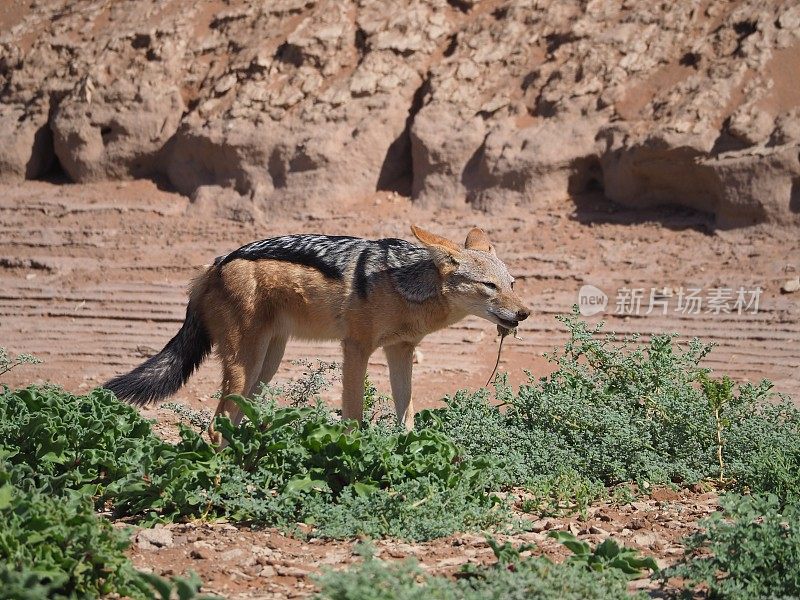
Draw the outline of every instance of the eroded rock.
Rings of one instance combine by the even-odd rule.
[[[800,215],[796,147],[800,137],[800,91],[792,74],[800,67],[800,14],[791,0],[694,3],[505,1],[495,4],[439,0],[410,0],[389,10],[380,0],[315,1],[279,0],[266,6],[255,0],[231,0],[216,12],[187,0],[142,0],[136,7],[97,0],[67,14],[46,3],[30,4],[0,37],[0,119],[6,142],[0,150],[0,178],[39,178],[47,172],[55,157],[74,181],[144,177],[161,177],[206,206],[218,202],[221,212],[254,218],[276,208],[303,209],[317,200],[369,194],[380,188],[409,194],[422,203],[446,206],[468,202],[491,211],[507,203],[536,205],[592,190],[629,206],[680,204],[715,214],[727,226],[765,220],[796,222]]]
[[[53,149],[51,132],[48,126],[48,115],[46,107],[38,106],[0,105],[0,129],[3,133],[3,142],[0,146],[0,181],[7,180],[37,179],[47,173],[53,163]]]
[[[177,130],[184,108],[180,93],[175,87],[159,82],[140,84],[118,82],[111,87],[98,90],[92,83],[92,93],[86,85],[92,80],[86,79],[76,92],[61,101],[51,120],[55,153],[65,171],[74,181],[83,182],[111,179],[123,179],[155,176],[160,172],[164,146]]]

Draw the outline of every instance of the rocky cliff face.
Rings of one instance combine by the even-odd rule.
[[[370,194],[377,189],[396,190],[425,203],[445,206],[467,202],[493,211],[511,202],[535,206],[589,190],[602,190],[612,200],[635,207],[674,202],[714,213],[722,226],[764,221],[800,222],[800,7],[793,1],[723,0],[652,3],[647,1],[411,0],[390,3],[377,0],[142,0],[120,3],[109,0],[33,0],[16,9],[14,1],[0,10],[0,179],[38,178],[58,163],[74,182],[143,177],[165,178],[180,191],[197,199],[249,210],[311,206],[316,199]]]

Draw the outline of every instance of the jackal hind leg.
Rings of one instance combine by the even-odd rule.
[[[260,374],[248,391],[247,397],[253,397],[259,390],[260,383],[266,384],[270,382],[276,373],[281,363],[285,350],[287,339],[285,336],[275,336],[269,341],[263,362],[261,368]],[[235,422],[238,425],[241,420],[241,412]]]
[[[220,343],[218,350],[223,372],[221,391],[221,398],[216,410],[214,417],[224,413],[235,424],[239,423],[243,416],[238,406],[227,397],[231,395],[247,396],[256,384],[269,347],[270,338],[262,332],[253,332],[245,336],[228,335],[225,340]],[[209,431],[212,442],[224,445],[220,433],[214,430],[212,421]]]
[[[365,378],[369,357],[373,351],[356,340],[344,339],[343,344],[343,373],[342,418],[361,421],[363,417],[363,406]]]
[[[414,411],[412,393],[412,376],[414,349],[414,345],[404,343],[383,347],[386,355],[389,368],[392,393],[398,421],[408,430],[413,429],[414,417]]]

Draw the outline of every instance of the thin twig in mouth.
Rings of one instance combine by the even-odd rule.
[[[502,326],[498,326],[498,331],[501,337],[498,349],[497,359],[491,374],[485,386],[489,386],[495,376],[499,366],[503,344],[505,337],[513,330]]]

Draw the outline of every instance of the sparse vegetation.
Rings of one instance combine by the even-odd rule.
[[[627,481],[645,484],[685,484],[707,480],[752,493],[774,493],[784,500],[798,497],[800,484],[800,411],[784,398],[770,398],[771,383],[733,385],[730,379],[714,380],[698,363],[712,348],[694,340],[682,349],[671,335],[654,336],[644,348],[633,345],[634,339],[620,341],[611,336],[601,336],[600,326],[591,329],[575,315],[561,318],[571,335],[563,350],[550,355],[557,368],[551,375],[537,380],[532,376],[515,394],[504,377],[497,378],[493,400],[487,390],[461,391],[446,399],[444,408],[420,412],[417,422],[420,427],[435,424],[471,456],[492,456],[502,460],[494,477],[507,486],[527,486],[542,497],[544,507],[555,497],[563,504],[564,491],[587,499],[602,489]]]
[[[28,354],[18,354],[17,356],[13,357],[9,354],[6,348],[0,346],[0,377],[13,369],[21,365],[28,364],[39,364],[43,361],[32,355]]]
[[[31,388],[4,392],[0,409],[0,438],[12,464],[39,488],[58,494],[78,490],[88,491],[98,505],[112,506],[116,516],[133,516],[148,521],[227,516],[240,521],[292,527],[297,523],[314,523],[322,536],[329,532],[346,537],[358,534],[391,535],[420,539],[444,535],[456,530],[487,526],[504,520],[499,500],[490,493],[490,460],[469,458],[443,434],[432,427],[405,433],[379,425],[352,430],[320,404],[313,407],[279,408],[274,404],[236,399],[248,418],[239,429],[223,418],[216,425],[230,445],[220,453],[194,430],[181,426],[181,441],[174,445],[159,439],[134,408],[117,402],[109,392],[98,390],[79,398],[55,388]],[[452,509],[437,517],[423,506],[430,501]],[[374,510],[376,503],[385,507],[383,512]]]
[[[723,500],[724,511],[716,513],[703,523],[703,529],[687,540],[686,554],[681,563],[663,573],[661,578],[680,577],[684,579],[684,586],[690,591],[701,584],[708,589],[711,598],[742,600],[756,598],[797,598],[800,594],[800,503],[782,504],[775,495],[748,497],[731,495]]]
[[[90,598],[114,594],[143,599],[160,598],[167,600],[176,596],[183,600],[212,597],[199,595],[200,582],[196,577],[167,579],[135,570],[124,553],[129,544],[127,532],[113,527],[106,519],[96,516],[90,496],[77,489],[62,495],[54,495],[15,481],[20,479],[18,470],[3,460],[0,464],[0,538],[0,599],[27,600],[74,598]]]
[[[643,559],[630,550],[620,548],[613,542],[589,551],[586,558],[557,564],[544,557],[531,557],[523,558],[521,554],[527,547],[518,548],[508,543],[500,544],[489,537],[488,541],[498,562],[486,567],[469,564],[462,570],[462,577],[455,580],[428,575],[412,559],[401,562],[387,562],[375,559],[368,546],[362,550],[364,560],[360,565],[343,572],[328,572],[317,578],[321,591],[318,598],[332,600],[363,600],[374,598],[389,600],[411,600],[422,597],[438,600],[481,600],[486,598],[583,599],[590,598],[599,600],[645,598],[645,594],[632,594],[627,591],[628,576],[631,570],[638,572],[650,567],[651,560]],[[605,557],[611,547],[626,558],[617,562]],[[602,564],[605,568],[595,568],[595,564]]]
[[[702,483],[755,496],[729,496],[725,515],[716,515],[690,543],[685,562],[667,573],[685,578],[688,587],[703,584],[719,598],[797,595],[799,539],[794,530],[800,496],[800,412],[786,398],[770,397],[770,383],[736,385],[728,378],[715,379],[698,364],[711,348],[695,341],[681,348],[672,336],[655,336],[643,347],[605,335],[572,316],[562,318],[571,335],[563,350],[551,354],[557,369],[547,377],[529,380],[515,392],[499,377],[492,398],[488,390],[461,391],[446,399],[444,408],[420,412],[410,433],[396,426],[387,402],[368,381],[364,425],[356,428],[325,407],[317,397],[334,368],[327,364],[309,365],[307,381],[264,387],[255,399],[234,398],[247,417],[239,428],[223,417],[215,425],[229,445],[219,452],[202,437],[210,415],[175,404],[165,405],[194,427],[180,426],[180,442],[171,445],[155,435],[146,419],[102,389],[77,397],[51,385],[0,392],[0,511],[9,525],[0,532],[1,580],[12,595],[25,588],[52,597],[116,592],[136,597],[149,594],[196,593],[197,582],[164,580],[137,572],[125,561],[126,536],[92,513],[98,508],[140,523],[221,517],[253,525],[275,525],[307,536],[342,538],[388,536],[421,541],[465,530],[492,530],[512,523],[507,497],[520,499],[518,508],[538,516],[582,512],[600,497],[618,497],[627,487]],[[575,554],[559,566],[542,557],[520,557],[521,549],[492,542],[499,563],[493,567],[473,567],[456,581],[428,576],[412,563],[384,563],[368,555],[360,566],[345,573],[328,573],[319,580],[324,598],[367,598],[376,589],[392,591],[388,598],[417,597],[422,591],[431,598],[530,597],[628,597],[626,579],[656,565],[609,540],[593,548],[561,531],[554,535]],[[277,398],[291,395],[291,407],[278,407]],[[25,543],[35,522],[37,543]],[[7,365],[19,364],[2,353]]]

